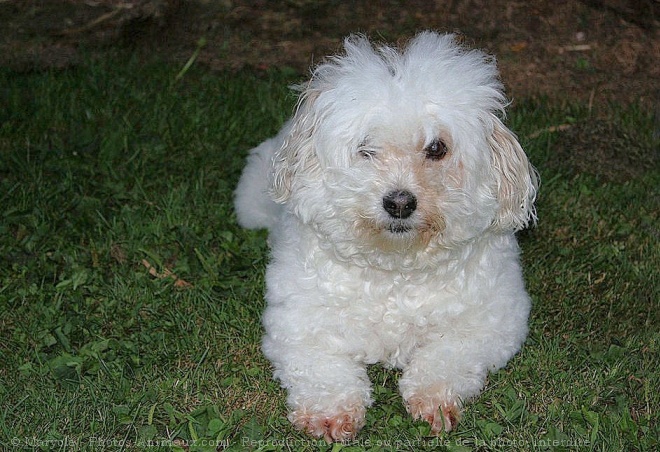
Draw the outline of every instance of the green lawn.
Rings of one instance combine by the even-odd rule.
[[[194,67],[175,79],[181,68],[155,62],[144,63],[123,55],[110,55],[68,70],[33,73],[0,72],[0,448],[34,450],[288,450],[658,450],[660,372],[658,299],[660,172],[656,166],[638,168],[636,177],[613,180],[581,172],[558,156],[556,126],[588,124],[594,114],[582,106],[530,99],[517,102],[510,111],[509,124],[516,130],[542,176],[538,227],[520,234],[526,278],[534,302],[529,338],[520,354],[503,370],[491,376],[482,395],[467,406],[458,430],[437,438],[429,437],[426,424],[409,420],[397,391],[397,372],[371,367],[376,402],[367,415],[367,425],[354,443],[330,446],[293,431],[285,417],[284,397],[259,349],[264,270],[267,259],[266,233],[241,230],[235,223],[231,197],[247,150],[278,130],[295,102],[285,86],[301,78],[285,71],[266,74],[213,74]],[[657,151],[651,115],[640,108],[613,106],[604,115],[643,156]]]

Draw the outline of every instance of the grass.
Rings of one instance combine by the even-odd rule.
[[[376,403],[368,412],[366,427],[354,443],[330,446],[293,431],[285,417],[284,397],[259,350],[264,268],[267,260],[266,233],[244,231],[237,227],[230,202],[246,150],[278,130],[294,103],[285,86],[296,79],[283,71],[264,74],[211,74],[193,67],[176,80],[180,68],[113,55],[68,70],[36,73],[0,72],[0,445],[5,448],[53,450],[365,450],[657,450],[660,374],[658,300],[658,190],[660,175],[656,166],[627,181],[609,182],[595,174],[579,174],[553,162],[556,135],[551,126],[589,121],[592,113],[582,106],[531,100],[515,105],[509,119],[543,176],[538,227],[521,235],[526,277],[534,303],[529,338],[522,352],[503,370],[491,376],[483,395],[468,405],[457,430],[438,438],[429,437],[427,425],[409,420],[396,389],[397,373],[375,366],[370,369]],[[637,143],[649,152],[654,150],[652,117],[642,109],[612,106],[609,121],[637,137]]]

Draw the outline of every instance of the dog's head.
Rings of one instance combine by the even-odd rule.
[[[366,248],[399,253],[436,247],[452,247],[487,231],[515,231],[536,219],[533,204],[537,189],[537,176],[515,137],[499,119],[506,105],[494,60],[479,51],[467,50],[458,45],[453,36],[426,32],[417,35],[402,51],[386,46],[375,48],[362,36],[351,36],[345,42],[345,54],[331,59],[317,67],[308,83],[301,88],[301,95],[287,138],[275,157],[271,193],[277,202],[285,203],[302,221],[311,224],[331,242],[353,243],[345,248],[358,252]]]

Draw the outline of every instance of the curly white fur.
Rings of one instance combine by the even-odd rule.
[[[387,46],[374,48],[364,36],[351,36],[345,40],[345,53],[318,66],[303,87],[294,116],[275,138],[266,141],[252,151],[236,192],[235,205],[239,223],[246,228],[269,228],[272,256],[266,275],[268,306],[263,319],[266,332],[262,348],[275,367],[275,375],[287,389],[291,421],[300,428],[331,441],[352,438],[364,423],[364,414],[371,401],[366,365],[380,362],[403,370],[399,389],[410,413],[431,423],[434,432],[451,429],[459,419],[461,402],[480,393],[488,372],[502,367],[519,349],[526,336],[530,301],[524,287],[514,233],[536,219],[533,206],[538,178],[513,134],[500,122],[506,103],[494,60],[481,52],[460,47],[452,36],[423,31],[401,50]]]

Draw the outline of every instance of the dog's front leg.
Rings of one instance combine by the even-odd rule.
[[[267,331],[263,344],[264,352],[274,365],[275,369],[274,375],[288,391],[287,404],[289,408],[289,419],[295,427],[315,437],[323,437],[329,442],[351,440],[363,426],[366,408],[371,404],[370,385],[364,364],[337,349],[339,338],[333,337],[331,333],[317,334],[296,332],[295,338],[278,328],[283,323],[278,323],[276,328],[269,329],[266,321]],[[271,309],[269,317],[274,314]]]
[[[423,419],[431,425],[431,433],[438,434],[443,431],[450,431],[457,425],[461,414],[461,405],[466,393],[478,393],[481,389],[486,371],[475,374],[466,370],[464,375],[457,376],[457,369],[438,357],[437,353],[422,348],[417,351],[410,365],[405,368],[399,383],[399,388],[403,397],[408,413],[415,419]]]
[[[417,349],[410,362],[405,368],[399,383],[401,393],[409,413],[416,419],[423,419],[431,425],[432,433],[437,434],[443,431],[450,431],[456,426],[460,418],[462,402],[478,394],[482,390],[489,367],[488,360],[480,353],[474,351],[484,344],[471,344],[469,339],[452,338],[444,335]]]

